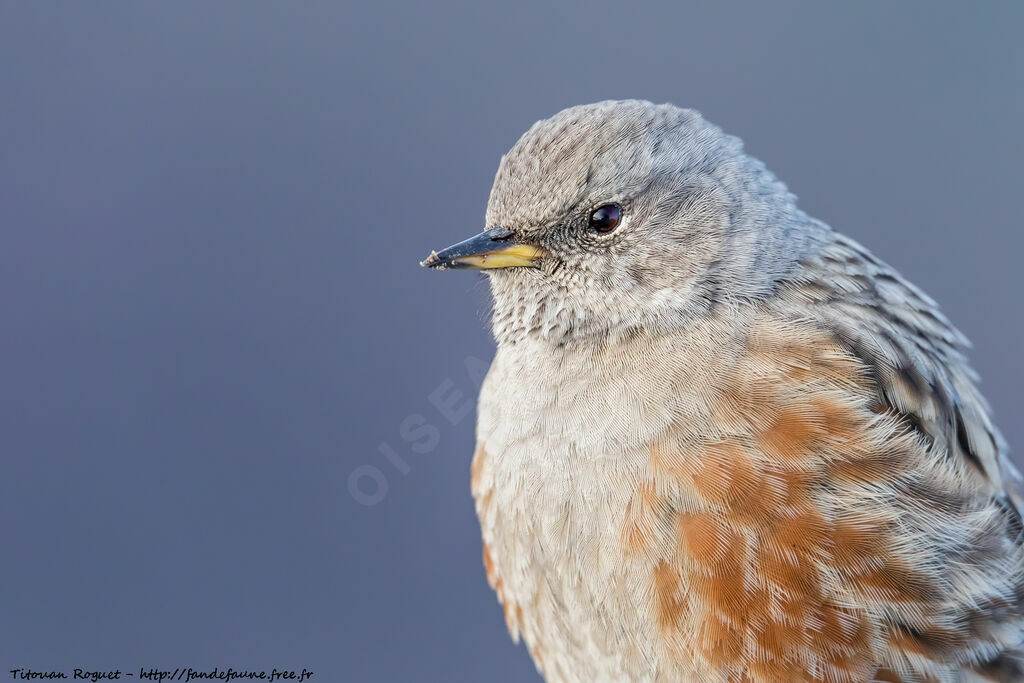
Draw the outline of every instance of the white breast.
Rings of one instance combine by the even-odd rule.
[[[627,507],[649,465],[649,446],[682,416],[691,415],[696,425],[705,421],[700,393],[714,380],[714,366],[723,361],[721,344],[716,358],[679,368],[679,357],[701,358],[696,349],[710,346],[679,338],[622,345],[613,352],[557,349],[541,343],[527,343],[499,349],[481,394],[473,488],[492,575],[515,637],[520,630],[548,681],[655,681],[669,666],[657,633],[650,585],[651,565],[642,558],[627,558],[622,549],[621,531]]]

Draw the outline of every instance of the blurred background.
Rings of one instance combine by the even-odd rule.
[[[428,252],[479,231],[498,159],[530,124],[569,105],[629,96],[693,107],[746,142],[799,196],[804,209],[857,239],[930,293],[975,343],[973,359],[1008,440],[1024,453],[1021,275],[1024,134],[1024,7],[1017,3],[601,2],[265,2],[65,3],[0,1],[0,488],[0,669],[310,668],[318,681],[539,681],[523,647],[512,645],[482,568],[479,534],[468,487],[477,382],[493,351],[486,325],[487,291],[477,273],[428,273],[416,265]]]

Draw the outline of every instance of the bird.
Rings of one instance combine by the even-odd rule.
[[[966,357],[969,344],[931,298],[864,247],[799,209],[795,197],[742,143],[691,109],[626,99],[571,107],[533,125],[501,159],[487,205],[485,230],[422,261],[430,269],[479,269],[489,280],[496,352],[480,391],[470,485],[482,533],[484,569],[514,641],[523,640],[541,676],[549,683],[703,681],[1024,681],[1024,555],[1017,473]]]

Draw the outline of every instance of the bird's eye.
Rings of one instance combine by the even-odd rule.
[[[597,208],[590,214],[589,221],[589,228],[601,233],[608,233],[614,230],[620,224],[622,216],[622,208],[617,204],[612,203],[603,205]]]

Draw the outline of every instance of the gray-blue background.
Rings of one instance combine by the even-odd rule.
[[[478,531],[467,486],[474,416],[452,423],[436,409],[430,393],[476,392],[465,358],[489,359],[493,349],[484,322],[486,291],[476,274],[422,272],[418,259],[479,229],[498,158],[532,122],[571,104],[633,96],[695,107],[738,136],[792,187],[808,211],[866,244],[933,295],[976,344],[974,360],[1009,441],[1022,448],[1021,271],[1024,134],[1024,10],[1014,3],[640,3],[516,1],[497,7],[481,3],[197,2],[3,2],[0,6],[0,436],[0,670],[163,667],[310,668],[320,681],[536,681],[528,656],[511,643],[481,567]],[[360,506],[348,493],[348,476],[362,464],[380,468],[390,489],[376,506]],[[418,454],[401,438],[403,420],[417,414],[436,429],[437,448]],[[404,475],[377,449],[384,442],[409,466]]]

